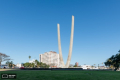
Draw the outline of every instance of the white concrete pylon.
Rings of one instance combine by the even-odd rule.
[[[69,66],[71,59],[72,53],[73,41],[74,28],[74,16],[72,14],[72,18],[71,31],[71,37],[70,41],[69,52],[67,62],[65,66],[68,67],[69,67]]]
[[[58,33],[58,42],[59,54],[60,62],[63,68],[64,65],[65,67],[62,55],[61,43],[60,36],[60,27],[59,29],[60,25],[58,24],[57,23]]]

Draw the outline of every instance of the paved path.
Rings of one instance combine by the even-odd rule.
[[[21,70],[19,69],[0,69],[0,71],[10,71],[17,70]]]

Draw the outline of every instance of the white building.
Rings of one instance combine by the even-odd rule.
[[[94,67],[93,69],[100,69],[98,67]]]
[[[33,60],[29,61],[29,63],[35,63],[35,62],[34,58]]]
[[[16,64],[16,67],[20,67],[18,68],[23,67],[23,64],[22,63],[18,64],[20,63]]]
[[[89,65],[81,65],[81,68],[86,69],[91,69],[91,66]]]
[[[49,65],[53,64],[53,66],[60,67],[60,65],[59,54],[55,53],[57,52],[51,51],[49,52],[45,52],[44,54],[40,54],[39,56],[40,62],[41,62],[45,63]]]
[[[10,67],[6,64],[2,64],[1,63],[0,68],[5,68],[3,67],[8,68]]]
[[[99,68],[94,66],[88,65],[81,65],[81,68],[86,69],[99,69]]]

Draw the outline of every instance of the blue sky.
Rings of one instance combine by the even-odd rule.
[[[103,62],[108,58],[111,56],[116,54],[120,48],[120,4],[119,6],[120,2],[119,0],[1,0],[0,3],[0,52],[4,53],[8,55],[12,58],[14,63],[21,63],[28,62],[29,60],[28,56],[30,55],[31,56],[31,60],[34,59],[38,59],[39,61],[39,54],[50,51],[52,50],[57,52],[58,54],[58,48],[57,27],[57,23],[59,23],[60,24],[61,42],[63,58],[66,64],[69,48],[70,39],[71,27],[71,23],[72,15],[74,15],[75,19],[74,31],[73,48],[71,60],[71,64],[73,64],[78,61],[80,65],[86,64],[90,65],[97,64],[97,65]]]

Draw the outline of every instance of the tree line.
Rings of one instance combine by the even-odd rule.
[[[116,71],[118,68],[119,70],[120,64],[120,49],[116,55],[112,55],[111,57],[106,60],[107,61],[103,63],[110,68],[111,68]]]
[[[31,68],[29,67],[36,68],[40,68],[38,67],[43,68],[49,68],[51,66],[49,65],[48,65],[45,63],[40,62],[37,60],[36,59],[34,63],[30,63],[28,62],[23,64],[24,67]]]
[[[1,67],[1,63],[5,61],[12,60],[11,58],[10,60],[10,56],[6,55],[7,54],[0,53],[0,69]]]
[[[15,67],[17,65],[13,64],[13,61],[7,61],[6,64],[7,64],[9,68]]]

